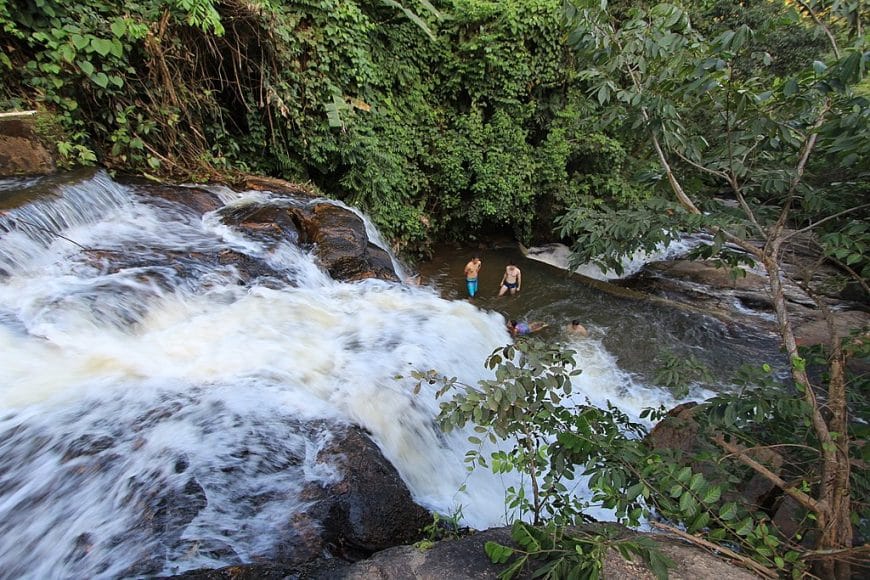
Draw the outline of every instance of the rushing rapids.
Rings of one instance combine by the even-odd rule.
[[[299,492],[305,484],[334,482],[337,472],[314,458],[331,436],[329,425],[357,424],[366,428],[422,506],[444,513],[460,512],[468,525],[483,528],[504,522],[503,490],[511,482],[477,471],[469,476],[462,461],[467,446],[464,433],[443,434],[433,425],[439,404],[430,389],[415,395],[410,370],[433,368],[471,385],[487,375],[482,363],[491,350],[510,341],[502,314],[463,301],[442,298],[436,288],[370,279],[351,283],[331,280],[312,253],[287,241],[273,246],[223,223],[220,212],[262,203],[306,204],[312,202],[253,191],[214,190],[225,207],[202,214],[148,193],[144,186],[122,185],[102,172],[63,184],[34,180],[3,183],[0,192],[5,202],[0,227],[0,577],[33,578],[114,577],[136,575],[136,563],[150,562],[149,570],[167,574],[271,557],[291,515],[308,507]],[[574,388],[598,404],[611,399],[634,417],[645,406],[673,403],[664,391],[644,386],[637,376],[622,369],[600,338],[575,342],[584,371]],[[267,265],[273,274],[251,282],[241,277],[235,265],[198,259],[199,253],[239,252]],[[170,507],[173,497],[186,497],[194,517],[176,517]],[[111,265],[107,257],[121,254],[127,265]],[[155,520],[142,524],[146,511]]]

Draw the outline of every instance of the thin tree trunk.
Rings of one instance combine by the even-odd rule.
[[[810,419],[819,442],[822,459],[819,486],[816,496],[818,509],[815,513],[820,534],[815,547],[820,550],[852,547],[852,528],[850,518],[850,491],[846,402],[841,350],[836,335],[832,332],[835,349],[830,364],[831,375],[827,403],[831,413],[830,426],[823,415],[822,409],[807,375],[804,363],[799,354],[787,307],[782,281],[782,274],[778,260],[782,238],[776,238],[769,245],[764,260],[781,337],[790,362],[792,377],[797,388],[801,390],[810,409]],[[830,561],[823,563],[823,578],[848,578],[847,567]],[[829,329],[833,332],[833,325],[829,320]]]

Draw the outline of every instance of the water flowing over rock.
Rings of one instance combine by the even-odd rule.
[[[396,470],[383,456],[365,432],[358,427],[351,427],[338,439],[319,452],[318,461],[336,465],[345,474],[339,481],[325,487],[309,486],[302,496],[316,502],[306,513],[323,524],[322,537],[330,553],[345,559],[355,560],[394,545],[410,543],[420,538],[422,527],[431,522],[429,512],[415,503]]]
[[[312,192],[302,187],[276,179],[254,178],[243,180],[243,185],[251,189],[266,190],[279,195],[274,199],[253,205],[225,208],[219,211],[222,222],[274,247],[286,242],[313,249],[320,262],[334,280],[353,281],[371,278],[399,281],[388,253],[375,245],[368,239],[364,222],[356,213],[342,206],[324,201],[317,201]],[[200,214],[218,209],[224,204],[206,188],[184,188],[173,186],[142,184],[143,191],[181,204]],[[225,252],[221,259],[223,263],[235,263],[247,274],[244,278],[246,282],[252,278],[272,274],[268,271],[252,272],[248,264],[241,263],[241,256]],[[286,204],[280,196],[290,196],[286,199],[303,199],[304,203]]]
[[[177,204],[191,210],[193,216],[201,216],[207,212],[217,212],[224,224],[264,244],[273,250],[286,243],[312,250],[323,268],[337,281],[355,281],[372,278],[399,282],[390,254],[369,241],[363,219],[347,208],[324,201],[308,201],[304,203],[291,203],[279,196],[256,204],[225,207],[220,198],[206,187],[184,187],[133,180],[131,184],[143,195]],[[229,265],[235,267],[240,284],[248,285],[257,280],[280,277],[280,273],[266,261],[232,249],[219,249],[182,252],[177,251],[153,252],[148,256],[128,254],[121,251],[107,251],[96,248],[85,248],[91,255],[94,265],[108,273],[131,268],[141,268],[152,272],[154,282],[160,284],[160,277],[166,273],[159,266],[170,265],[178,276],[195,277],[202,265]],[[311,196],[310,192],[276,180],[256,180],[251,183],[258,186],[269,185],[278,189],[280,194]]]
[[[469,432],[440,432],[434,419],[439,407],[434,386],[416,390],[410,370],[446,370],[468,385],[491,377],[481,361],[509,340],[499,303],[490,308],[441,296],[435,288],[388,282],[401,270],[366,217],[340,204],[270,180],[231,189],[220,185],[178,186],[115,178],[99,171],[13,180],[4,184],[8,206],[0,216],[0,337],[2,344],[0,438],[0,549],[4,572],[12,577],[150,577],[210,569],[217,579],[245,570],[253,578],[322,574],[394,544],[412,542],[431,519],[421,505],[443,514],[461,508],[464,524],[479,529],[503,525],[505,486],[517,484],[513,474],[466,473],[464,459]],[[679,342],[689,317],[656,310],[622,319],[627,303],[578,291],[574,282],[542,272],[529,282],[551,285],[580,312],[598,317],[592,326],[600,334],[575,345],[583,354],[584,372],[574,385],[578,395],[615,401],[632,416],[671,397],[619,366],[652,339]],[[732,359],[736,340],[693,324],[689,328]],[[632,341],[603,342],[626,334]],[[519,296],[514,307],[531,309]]]
[[[777,327],[766,277],[755,271],[745,271],[743,276],[732,276],[727,268],[720,268],[708,261],[679,259],[649,263],[638,276],[625,282],[627,286],[709,314],[725,321],[753,325],[775,334]],[[785,292],[799,345],[819,344],[828,340],[826,324],[812,299],[797,285],[786,283]],[[834,290],[825,299],[834,311],[835,327],[841,337],[848,336],[850,331],[870,325],[870,317],[865,304],[851,300],[850,295]],[[824,270],[830,278],[837,274],[830,267]],[[792,265],[786,268],[794,271],[798,266]]]
[[[201,579],[246,578],[285,577],[289,570],[320,569],[329,565],[321,558],[325,553],[344,561],[355,561],[392,546],[410,543],[420,538],[422,528],[432,520],[428,511],[414,502],[409,491],[396,470],[386,459],[364,430],[355,425],[333,434],[332,440],[317,454],[316,463],[333,466],[338,472],[336,481],[325,485],[310,482],[299,495],[309,507],[293,516],[288,525],[290,529],[283,552],[270,559],[269,564],[240,565],[218,570],[201,570],[188,572],[178,577]]]

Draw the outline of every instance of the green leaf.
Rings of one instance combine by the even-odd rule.
[[[65,62],[70,63],[72,62],[75,56],[75,51],[72,46],[68,44],[64,44],[59,47],[59,53],[61,57]]]
[[[691,467],[687,466],[681,469],[678,473],[676,478],[678,482],[684,483],[688,482],[692,476],[692,471]]]
[[[602,84],[599,88],[597,92],[597,98],[600,105],[604,105],[609,99],[610,95],[610,90],[607,84]]]
[[[519,521],[514,524],[511,533],[511,538],[527,551],[532,552],[538,552],[541,548],[540,544],[531,532],[527,524]]]
[[[122,38],[126,32],[127,27],[126,22],[122,19],[117,19],[112,22],[110,27],[113,34],[117,38]]]
[[[484,548],[485,552],[490,559],[492,563],[499,564],[503,564],[513,555],[514,551],[512,548],[502,545],[492,541],[486,541]]]
[[[644,483],[638,483],[628,488],[625,492],[625,500],[629,501],[633,501],[640,495],[644,488]]]
[[[91,76],[91,80],[97,85],[105,89],[108,86],[109,80],[108,76],[104,72],[99,72]]]
[[[85,75],[90,76],[94,73],[95,69],[92,63],[88,61],[77,61],[77,65],[78,65],[80,69]]]
[[[425,22],[415,13],[398,2],[394,0],[380,0],[383,4],[397,9],[403,12],[407,18],[413,22],[419,28],[432,40],[436,39],[435,35]]]
[[[690,533],[694,533],[699,530],[707,526],[710,521],[711,517],[709,512],[702,511],[689,526],[687,530],[689,534]]]
[[[70,37],[76,49],[80,51],[84,49],[90,42],[88,38],[78,34],[74,34]]]
[[[751,517],[747,517],[739,523],[736,527],[735,534],[739,536],[745,536],[749,534],[754,528],[754,521]]]
[[[718,486],[713,486],[704,494],[703,498],[703,502],[708,505],[716,502],[720,499],[721,495],[721,488]]]
[[[688,517],[693,517],[697,509],[697,503],[693,496],[689,493],[684,493],[680,498],[679,506],[681,511]]]

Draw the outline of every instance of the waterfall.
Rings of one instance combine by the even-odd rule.
[[[289,243],[271,249],[222,224],[214,211],[203,216],[167,200],[156,200],[99,172],[88,179],[61,186],[0,216],[0,564],[3,577],[33,578],[112,577],[129,574],[133,563],[155,559],[167,573],[267,558],[290,515],[306,508],[298,493],[306,483],[333,481],[335,471],[313,460],[330,436],[328,428],[310,426],[358,424],[365,427],[423,506],[446,514],[460,508],[467,524],[480,529],[504,523],[504,488],[513,483],[479,470],[469,476],[463,462],[467,433],[442,434],[433,424],[439,406],[430,387],[415,396],[411,371],[435,369],[470,385],[490,376],[482,362],[493,349],[510,341],[502,315],[462,301],[443,300],[434,289],[373,280],[346,284],[330,280],[311,254]],[[578,343],[587,371],[578,378],[578,389],[592,397],[622,400],[631,414],[662,401],[662,393],[637,384],[597,340]],[[265,259],[280,275],[263,284],[243,284],[233,266],[196,260],[197,253],[230,250]],[[175,493],[203,503],[190,522],[176,521],[163,502]],[[269,193],[221,191],[226,204],[259,203]],[[140,525],[145,513],[154,520],[149,528]]]

